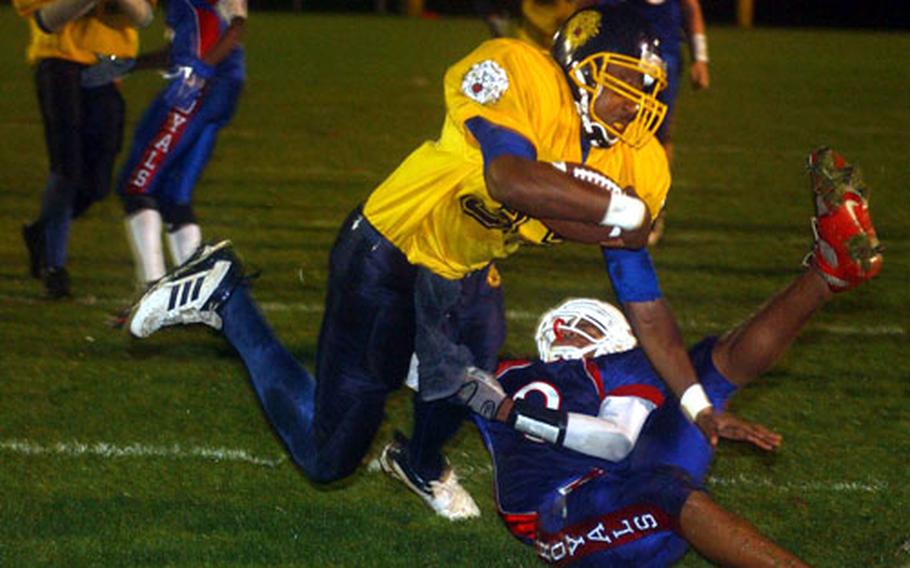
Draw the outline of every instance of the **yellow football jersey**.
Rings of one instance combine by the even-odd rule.
[[[85,64],[93,64],[97,62],[97,54],[104,54],[130,58],[137,57],[139,46],[139,37],[137,31],[120,11],[113,0],[102,0],[87,14],[68,23],[57,33],[49,34],[43,31],[37,24],[33,16],[36,11],[53,0],[13,0],[14,5],[19,14],[28,19],[31,39],[26,51],[26,58],[30,65],[43,58],[58,58]]]
[[[421,265],[446,278],[457,279],[515,251],[522,244],[546,244],[559,240],[542,222],[513,210],[494,200],[488,193],[483,179],[483,161],[479,145],[464,123],[478,116],[493,124],[517,132],[536,147],[538,161],[582,162],[581,126],[566,79],[549,54],[515,38],[486,41],[465,58],[449,68],[445,76],[446,117],[439,140],[422,144],[369,196],[363,212],[372,225],[406,255],[411,263]],[[639,151],[620,143],[609,149],[592,148],[586,163],[608,175],[623,187],[633,186],[655,215],[661,209],[670,183],[669,173],[662,147],[653,139]]]

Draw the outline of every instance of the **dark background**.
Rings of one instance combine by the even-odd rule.
[[[759,26],[876,28],[883,29],[910,29],[910,0],[755,0],[754,15],[754,25]],[[389,12],[400,11],[404,0],[297,0],[305,11],[350,11],[371,12],[384,5]],[[476,13],[476,4],[520,4],[519,0],[507,0],[498,2],[491,0],[425,0],[425,9],[431,13],[468,15]],[[736,0],[702,0],[702,5],[708,24],[735,24]],[[250,4],[255,9],[292,9],[295,0],[256,0]]]

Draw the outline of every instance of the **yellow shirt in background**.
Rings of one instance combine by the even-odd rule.
[[[13,5],[20,15],[28,19],[31,39],[26,51],[26,60],[33,65],[39,60],[47,58],[58,58],[85,64],[93,64],[97,62],[96,54],[112,55],[133,58],[138,54],[139,40],[137,31],[120,11],[114,0],[103,0],[85,15],[64,25],[59,32],[51,34],[45,33],[37,24],[33,16],[36,11],[53,0],[13,0]]]
[[[549,49],[552,43],[552,39],[561,24],[578,9],[576,0],[553,0],[549,2],[541,2],[534,0],[523,0],[521,6],[522,20],[517,32],[517,37],[545,49]]]

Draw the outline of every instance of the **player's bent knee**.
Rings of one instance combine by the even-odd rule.
[[[158,209],[158,204],[156,199],[150,196],[144,195],[123,195],[122,200],[125,214],[129,216],[144,209]]]
[[[196,217],[191,204],[178,204],[162,202],[160,207],[163,221],[167,224],[169,231],[174,231],[186,225],[196,223]]]
[[[684,506],[692,494],[701,490],[699,486],[685,470],[674,466],[657,466],[648,472],[646,476],[638,478],[636,482],[639,500],[653,503],[673,517],[678,518]]]

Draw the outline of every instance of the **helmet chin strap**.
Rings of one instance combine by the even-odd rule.
[[[590,94],[585,90],[579,88],[575,90],[578,94],[578,100],[575,101],[576,110],[581,120],[583,133],[593,147],[606,148],[613,146],[618,140],[618,138],[611,136],[607,130],[601,125],[590,118]]]

